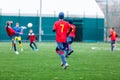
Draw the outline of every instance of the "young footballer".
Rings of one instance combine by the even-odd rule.
[[[35,42],[36,39],[37,41],[37,38],[35,34],[34,34],[32,29],[30,29],[27,39],[29,38],[30,40],[30,46],[32,49],[33,51],[35,46],[36,51],[38,51],[39,50],[36,45]],[[33,45],[34,45],[34,46],[33,47]]]
[[[72,20],[69,20],[70,28],[71,26],[72,30],[68,36],[67,39],[67,46],[66,53],[66,57],[70,57],[68,56],[72,54],[70,53],[73,53],[73,50],[71,45],[73,41],[74,37],[75,39],[76,26],[74,25]]]
[[[15,35],[19,34],[17,33],[12,29],[11,24],[13,23],[7,22],[5,28],[8,35],[12,40],[12,45],[14,49],[15,53],[15,54],[19,54],[19,53],[16,48],[16,41],[14,39]]]
[[[65,70],[68,66],[68,62],[67,64],[66,59],[64,53],[66,46],[67,37],[71,31],[71,29],[69,23],[64,20],[64,13],[62,12],[60,12],[58,18],[59,16],[59,20],[54,23],[53,31],[56,32],[56,38],[57,46],[56,51],[58,54],[59,56],[60,54],[60,57],[62,61],[61,67],[62,65]]]
[[[24,34],[22,32],[23,30],[20,26],[19,28],[19,23],[16,23],[16,26],[14,28],[15,32],[18,33],[15,37],[15,41],[16,39],[19,43],[19,44],[21,51],[23,51],[21,39],[21,34]]]
[[[114,51],[116,39],[118,36],[115,30],[113,29],[115,28],[111,28],[109,37],[111,40],[111,51]]]

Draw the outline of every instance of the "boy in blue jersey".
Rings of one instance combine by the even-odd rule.
[[[19,28],[19,23],[16,23],[16,26],[14,28],[15,32],[18,33],[20,33],[15,36],[15,41],[16,39],[19,43],[21,51],[23,51],[21,39],[21,34],[24,34],[22,32],[23,30],[20,26]]]

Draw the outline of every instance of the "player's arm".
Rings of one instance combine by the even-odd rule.
[[[27,41],[29,38],[29,33],[26,39]]]
[[[70,28],[67,34],[67,36],[71,33],[72,29],[73,28]]]
[[[53,32],[55,32],[57,30],[53,28]]]
[[[111,33],[109,36],[109,39],[112,35]]]
[[[29,36],[27,36],[26,40],[30,39],[29,38]]]
[[[116,34],[116,37],[118,37],[118,34]]]
[[[35,39],[38,40],[37,36],[35,34]]]
[[[56,30],[53,30],[54,33]]]
[[[53,32],[57,31],[56,30],[56,23],[55,23],[53,28]]]
[[[19,34],[22,35],[23,33],[23,28],[20,27],[20,31]]]
[[[109,36],[109,39],[111,37],[113,33],[111,32]]]

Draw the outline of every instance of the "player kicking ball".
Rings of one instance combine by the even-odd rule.
[[[53,32],[56,32],[56,40],[57,46],[56,51],[60,57],[62,62],[61,67],[62,65],[64,70],[65,69],[68,67],[68,62],[67,64],[66,58],[64,54],[64,52],[66,48],[67,34],[68,36],[71,31],[72,30],[69,24],[69,23],[64,20],[64,13],[62,12],[60,12],[58,18],[59,16],[59,20],[54,23]]]
[[[115,28],[111,28],[110,31],[110,33],[109,37],[111,40],[111,51],[113,52],[115,48],[115,45],[116,39],[118,36],[115,30],[113,29]]]
[[[36,44],[35,45],[35,40],[37,40],[37,38],[35,34],[34,34],[32,29],[30,29],[27,39],[30,39],[30,46],[32,49],[33,51],[35,46],[36,51],[38,51],[39,50]]]
[[[14,39],[16,35],[18,35],[18,33],[17,33],[12,29],[11,25],[12,23],[11,22],[7,22],[5,28],[8,35],[12,40],[12,45],[14,49],[15,53],[15,54],[19,54],[19,53],[16,48],[16,43],[15,39]]]
[[[68,36],[67,38],[67,42],[66,55],[65,57],[68,58],[71,54],[72,53],[74,52],[71,45],[73,41],[74,37],[75,39],[76,26],[74,25],[72,20],[69,20],[70,28],[71,26],[72,30]]]

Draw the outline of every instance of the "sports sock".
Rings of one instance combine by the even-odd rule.
[[[33,48],[32,43],[30,43],[30,47],[34,50],[34,46]]]
[[[114,49],[114,44],[111,44],[111,51],[115,50]]]
[[[21,41],[19,41],[19,45],[22,50],[22,45]]]
[[[14,41],[12,41],[14,49],[14,51],[17,51],[16,46],[16,42]]]
[[[33,45],[34,45],[36,49],[38,49],[35,43],[33,41]]]
[[[69,51],[72,51],[72,47],[70,43],[68,46],[69,47]]]
[[[62,61],[65,66],[66,63],[66,59],[64,55],[65,54],[61,54],[60,56]]]

